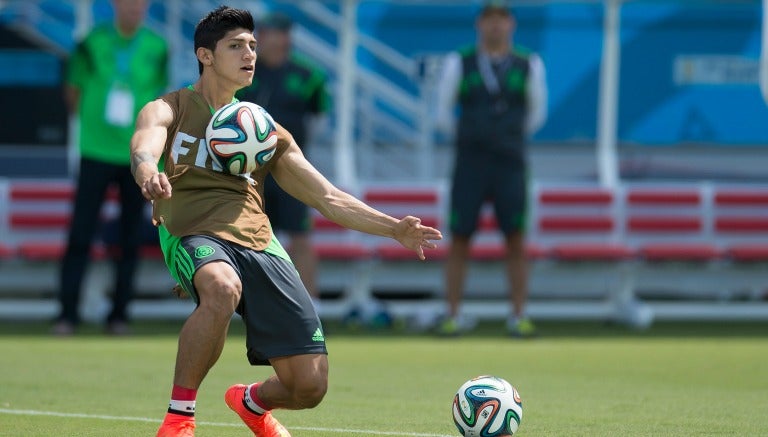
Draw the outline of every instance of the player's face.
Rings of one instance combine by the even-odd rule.
[[[256,40],[252,33],[246,29],[236,29],[227,33],[222,39],[217,42],[216,48],[213,54],[213,60],[212,67],[219,76],[228,81],[233,82],[241,87],[247,86],[251,84],[253,77],[256,58]]]

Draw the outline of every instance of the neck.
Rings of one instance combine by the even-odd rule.
[[[193,86],[194,90],[200,94],[211,107],[216,110],[232,102],[236,90],[225,87],[215,81],[208,80],[206,75],[204,74]]]
[[[128,26],[117,22],[115,26],[115,27],[120,35],[126,38],[129,38],[134,36],[138,29],[138,27],[134,26]]]
[[[492,57],[504,56],[504,55],[508,54],[511,48],[511,42],[507,41],[496,43],[490,43],[486,42],[481,47],[483,52]]]
[[[263,54],[260,54],[257,62],[270,68],[276,68],[281,66],[287,61],[287,56],[280,53],[281,54],[271,54],[267,55]]]

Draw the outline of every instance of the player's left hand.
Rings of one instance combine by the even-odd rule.
[[[433,241],[442,239],[442,233],[438,230],[421,224],[421,219],[411,216],[406,216],[395,225],[395,229],[394,238],[405,247],[414,250],[421,260],[425,260],[424,249],[433,249],[438,246]]]

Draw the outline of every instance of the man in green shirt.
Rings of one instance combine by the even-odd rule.
[[[76,192],[66,251],[62,260],[59,295],[61,311],[53,331],[59,335],[71,335],[79,321],[78,306],[83,276],[89,259],[89,251],[94,235],[99,228],[100,211],[108,188],[113,183],[119,188],[120,212],[118,247],[115,251],[116,277],[112,310],[107,319],[108,331],[115,334],[126,333],[127,307],[133,292],[133,278],[136,269],[145,202],[134,182],[130,170],[130,143],[136,115],[141,107],[161,94],[168,85],[168,46],[163,38],[143,25],[147,9],[147,0],[113,0],[114,22],[96,26],[77,46],[68,62],[65,80],[65,97],[70,113],[78,116],[80,158]]]

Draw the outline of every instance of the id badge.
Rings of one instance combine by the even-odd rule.
[[[117,86],[113,86],[110,90],[107,99],[105,115],[107,122],[115,126],[126,127],[133,124],[134,102],[133,96],[128,89]]]

